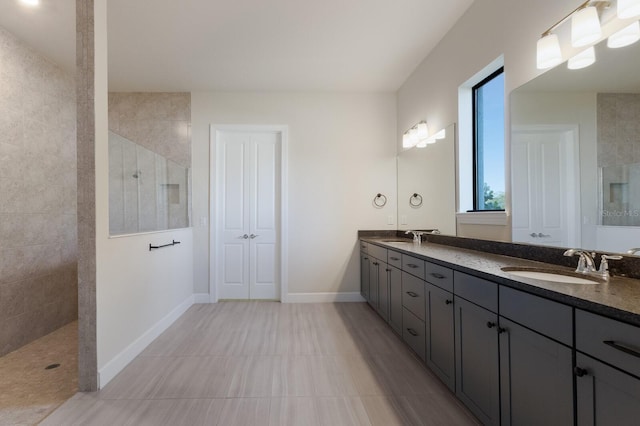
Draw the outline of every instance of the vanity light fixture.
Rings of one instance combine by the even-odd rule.
[[[426,121],[423,120],[418,123],[412,127],[403,134],[403,148],[411,148],[418,145],[423,141],[428,138],[428,127]]]
[[[622,19],[626,19],[631,18],[640,17],[640,0],[617,0],[617,14],[618,18]]]
[[[573,47],[578,47],[587,46],[597,41],[601,38],[602,34],[599,17],[601,10],[610,6],[610,1],[599,1],[587,0],[544,32],[542,34],[540,39],[537,43],[537,69],[544,69],[552,67],[559,64],[563,60],[558,37],[553,31],[571,18],[571,42]]]
[[[588,47],[588,48],[577,54],[568,60],[567,67],[572,70],[584,68],[594,63],[595,61],[595,50],[593,46]]]
[[[40,1],[38,0],[20,0],[21,2],[22,3],[26,5],[31,7],[35,7],[39,5]]]
[[[426,139],[422,140],[420,143],[415,146],[418,148],[423,148],[427,147],[427,145],[436,143],[437,141],[438,140],[446,138],[446,129],[442,129]]]
[[[609,36],[607,43],[607,47],[612,48],[618,48],[627,46],[632,44],[639,40],[640,40],[640,22],[636,21],[630,25]]]

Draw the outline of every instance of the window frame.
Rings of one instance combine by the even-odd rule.
[[[478,178],[477,174],[478,168],[478,131],[477,114],[478,110],[477,99],[477,90],[500,75],[504,73],[504,66],[500,66],[500,67],[481,80],[481,81],[472,86],[471,90],[472,100],[472,150],[473,196],[473,210],[469,210],[468,212],[504,212],[505,209],[488,210],[479,208],[478,199]]]

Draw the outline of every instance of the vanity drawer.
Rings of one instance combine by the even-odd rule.
[[[454,294],[495,313],[498,313],[498,286],[496,283],[472,276],[458,271],[454,271]]]
[[[425,277],[428,282],[432,284],[442,288],[450,292],[453,292],[453,272],[451,269],[435,264],[425,261]]]
[[[402,257],[402,270],[418,277],[424,280],[425,268],[425,261],[414,257],[403,254]]]
[[[402,254],[391,250],[388,250],[388,259],[387,263],[400,269],[402,268]]]
[[[387,261],[387,249],[373,244],[369,244],[368,247],[368,252],[367,253],[371,256],[386,263]]]
[[[635,375],[640,377],[640,328],[622,322],[584,311],[576,308],[576,349]]]
[[[363,253],[367,254],[368,252],[368,250],[369,244],[365,242],[361,241],[360,242],[360,249],[361,253]]]
[[[500,286],[499,290],[500,310],[500,315],[569,346],[573,345],[573,321],[572,308],[562,304],[504,286]]]
[[[425,318],[425,285],[424,281],[405,272],[402,273],[402,303],[404,307],[411,311],[411,312],[422,320]]]
[[[425,336],[425,323],[419,318],[405,308],[403,308],[403,331],[402,335],[403,339],[418,355],[423,360],[425,360],[425,345],[426,341]]]

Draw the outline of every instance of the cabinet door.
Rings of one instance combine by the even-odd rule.
[[[456,395],[478,418],[484,425],[498,425],[500,412],[499,387],[498,321],[497,315],[489,310],[480,307],[459,297],[454,296],[455,316],[456,346]]]
[[[370,264],[370,260],[369,256],[365,253],[361,253],[361,294],[364,299],[368,301],[369,299],[369,286]]]
[[[611,425],[619,426],[630,425],[637,425],[640,420],[640,379],[617,370],[581,353],[577,353],[576,361],[577,419],[578,425],[596,425],[600,426]]]
[[[427,283],[425,288],[426,292],[426,319],[425,323],[426,329],[426,360],[428,365],[432,370],[452,391],[455,390],[455,363],[454,340],[454,319],[453,294],[431,284]]]
[[[568,347],[512,322],[500,316],[499,338],[500,342],[500,365],[502,416],[502,425],[570,425],[574,424],[573,407],[573,379],[572,350]]]
[[[380,262],[379,270],[378,283],[378,313],[385,321],[389,322],[389,286],[390,276],[391,269],[387,263]]]
[[[380,273],[380,262],[374,258],[370,258],[369,288],[369,295],[368,302],[373,308],[377,310],[378,306],[378,287],[379,289],[378,281]]]
[[[403,313],[402,312],[402,274],[399,268],[389,266],[390,271],[389,274],[389,322],[393,330],[402,336],[403,325],[402,320]]]

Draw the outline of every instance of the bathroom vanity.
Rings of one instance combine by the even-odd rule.
[[[502,268],[532,268],[551,267],[562,272],[573,269],[528,260],[432,243],[417,244],[397,238],[360,238],[362,295],[399,336],[477,417],[483,424],[606,425],[636,424],[640,414],[640,279],[612,277],[609,282],[590,284],[561,283],[518,276],[505,272]]]

